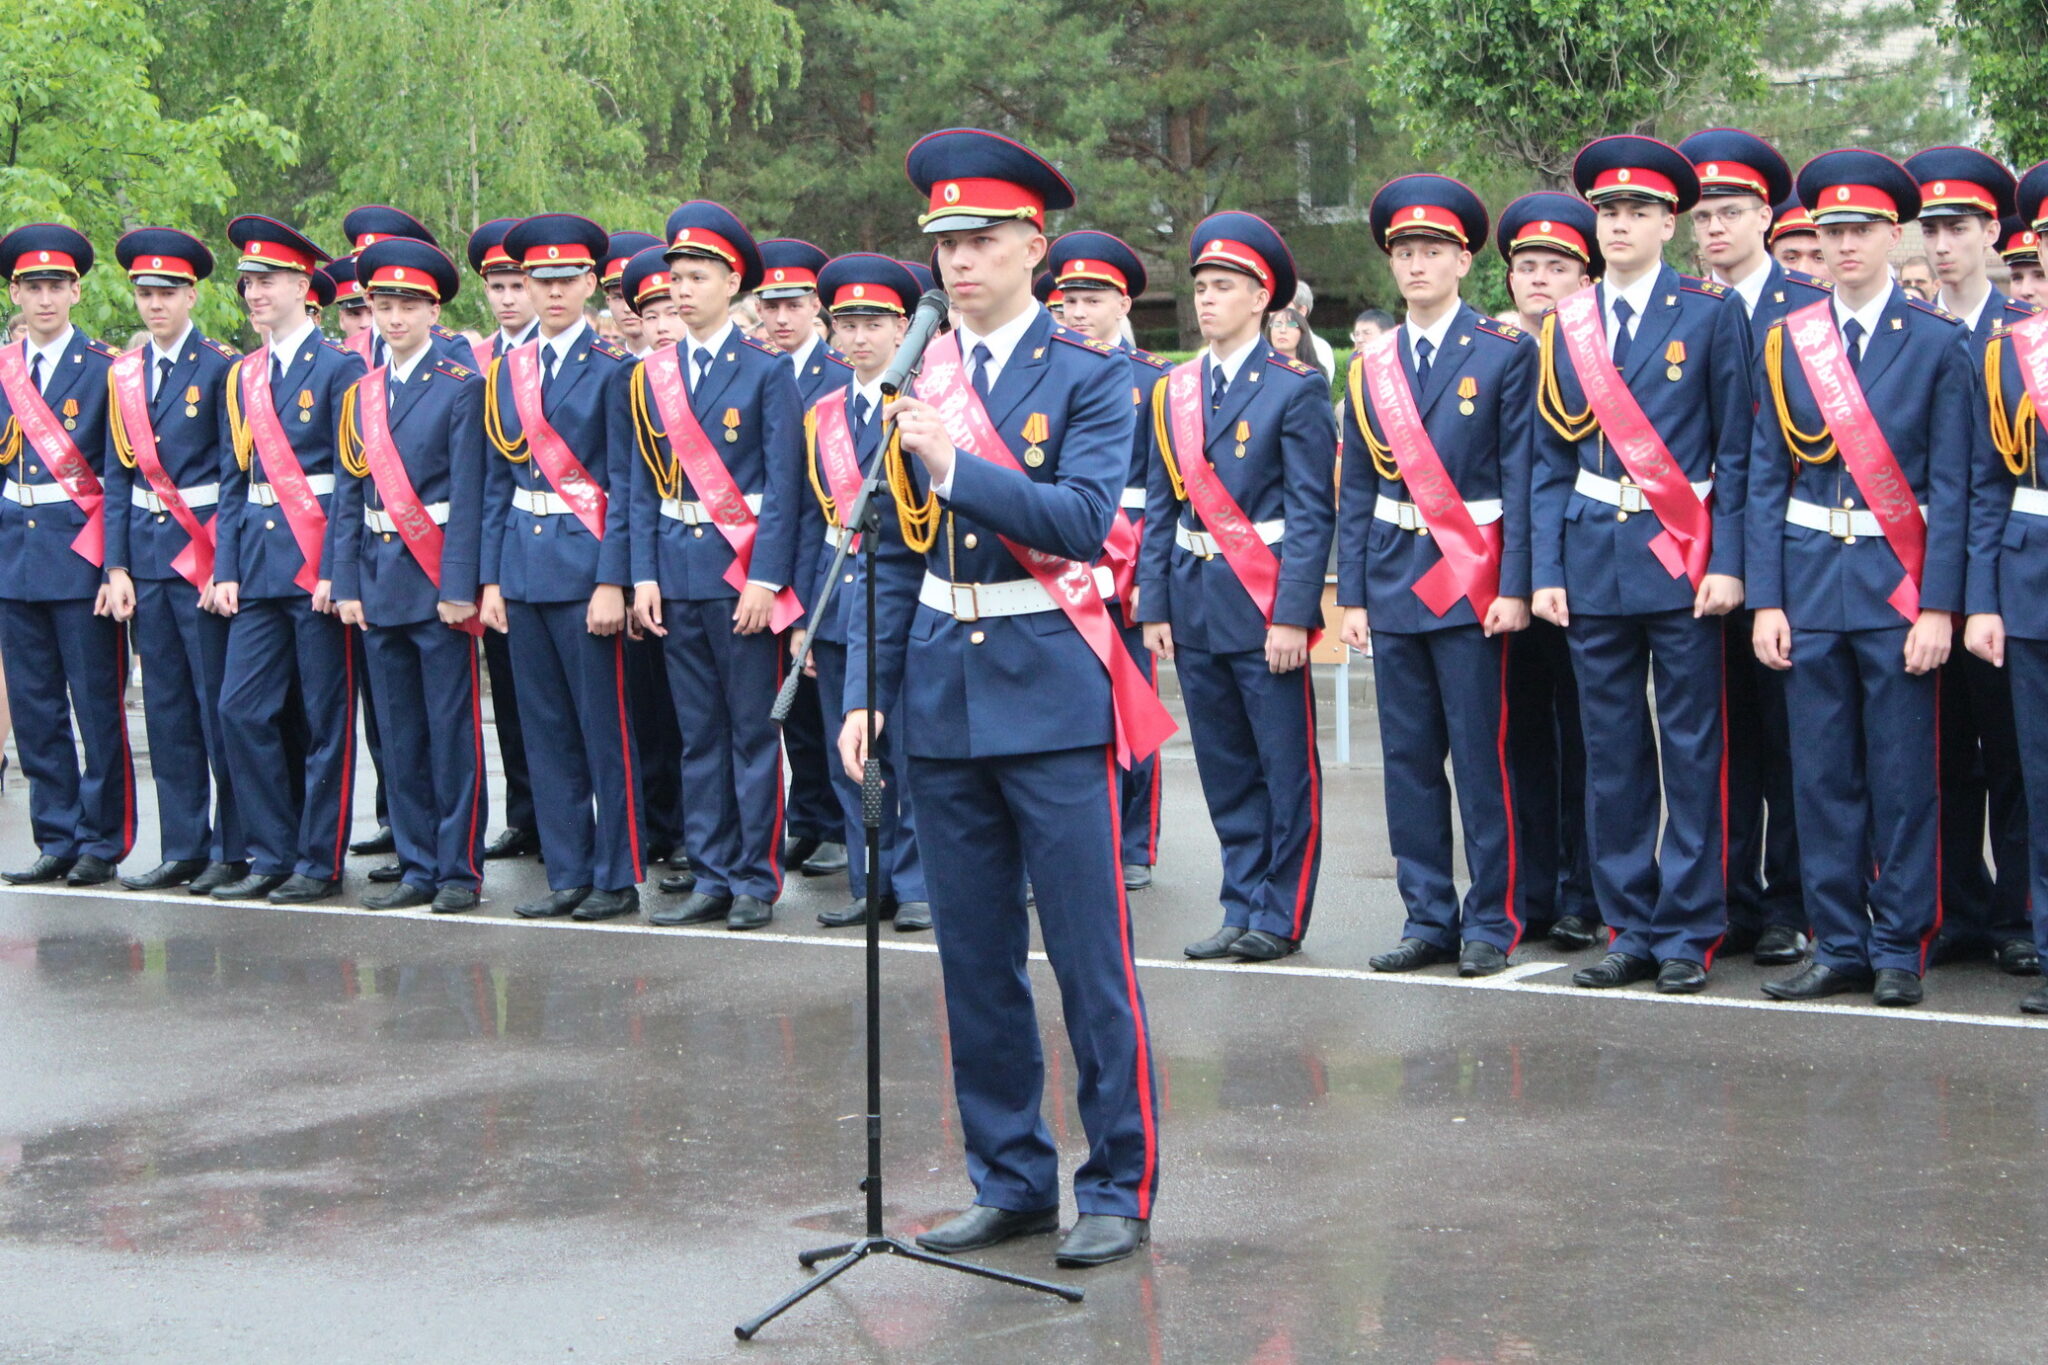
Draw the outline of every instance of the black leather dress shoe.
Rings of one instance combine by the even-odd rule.
[[[827,841],[819,844],[815,851],[800,862],[799,871],[806,877],[829,876],[845,872],[848,868],[849,858],[846,846],[842,843]]]
[[[1782,925],[1766,927],[1759,935],[1753,947],[1753,961],[1760,966],[1781,966],[1795,964],[1804,958],[1807,944],[1805,935],[1794,929]],[[1724,942],[1723,951],[1729,951]]]
[[[629,886],[621,889],[592,891],[574,910],[571,918],[586,922],[597,922],[637,914],[640,908],[638,888]]]
[[[2023,939],[2012,939],[2001,943],[1994,952],[1993,959],[1999,970],[2011,975],[2022,976],[2039,974],[2041,969],[2038,951],[2031,941]]]
[[[1872,992],[1874,1004],[1885,1007],[1907,1007],[1920,1004],[1924,997],[1923,984],[1919,975],[1903,969],[1887,968],[1876,971]]]
[[[395,851],[395,840],[389,824],[380,824],[372,836],[349,844],[349,852],[364,855],[388,854]]]
[[[1374,972],[1403,973],[1458,960],[1455,950],[1418,938],[1408,937],[1400,940],[1395,949],[1369,958],[1368,965]]]
[[[1184,955],[1193,960],[1213,960],[1230,956],[1234,945],[1246,933],[1245,929],[1225,924],[1207,938],[1188,945],[1184,949]]]
[[[1147,1220],[1111,1215],[1082,1214],[1061,1242],[1054,1258],[1058,1266],[1072,1268],[1098,1266],[1128,1258],[1149,1240],[1149,1226]]]
[[[458,885],[446,885],[438,889],[431,903],[431,911],[436,914],[452,914],[465,912],[477,907],[480,902],[480,895],[477,889]]]
[[[498,860],[528,856],[539,852],[539,843],[537,835],[534,831],[514,826],[506,828],[485,849],[484,856],[485,860]]]
[[[397,882],[402,879],[403,871],[402,864],[392,863],[370,869],[366,875],[367,880],[373,883],[385,884]]]
[[[209,895],[217,888],[248,876],[248,865],[246,861],[223,862],[209,862],[203,871],[193,878],[186,889],[193,895]]]
[[[1299,950],[1299,941],[1251,928],[1231,945],[1231,953],[1238,961],[1253,962],[1272,962],[1293,954]]]
[[[753,896],[741,895],[733,899],[725,920],[727,929],[735,931],[745,931],[767,926],[773,918],[773,908],[771,904]]]
[[[863,897],[853,900],[845,906],[833,910],[821,911],[817,916],[818,922],[825,927],[842,927],[859,926],[866,922],[867,900]],[[883,897],[880,901],[881,918],[886,921],[893,919],[898,912],[897,902],[891,897]]]
[[[205,872],[209,864],[203,859],[188,859],[162,862],[155,868],[143,874],[121,878],[121,885],[129,890],[144,891],[165,890],[184,885]]]
[[[1698,993],[1704,990],[1708,982],[1708,974],[1702,964],[1680,959],[1671,959],[1661,963],[1657,972],[1656,989],[1659,993],[1673,995]]]
[[[1058,1211],[1057,1206],[1033,1211],[1019,1212],[974,1205],[967,1211],[915,1238],[917,1245],[935,1254],[955,1255],[987,1248],[1014,1238],[1048,1233],[1058,1230]]]
[[[573,913],[586,897],[592,894],[592,888],[587,886],[553,891],[542,899],[515,905],[514,914],[520,918],[537,919],[565,917]]]
[[[1657,975],[1658,967],[1654,959],[1635,957],[1626,953],[1610,952],[1598,963],[1575,972],[1571,979],[1575,986],[1592,989],[1605,989],[1625,986]]]
[[[1601,926],[1595,921],[1585,916],[1571,914],[1560,917],[1551,928],[1549,938],[1553,946],[1563,951],[1579,951],[1594,945]]]
[[[1873,984],[1872,974],[1866,970],[1844,970],[1834,969],[1817,962],[1812,962],[1800,971],[1789,977],[1765,983],[1762,987],[1763,992],[1772,998],[1783,1001],[1803,1001],[1816,1000],[1843,993],[1870,990]]]
[[[271,904],[295,904],[317,902],[338,894],[341,884],[339,878],[331,881],[295,874],[270,892],[267,898]]]
[[[262,874],[250,873],[240,878],[215,887],[209,894],[214,898],[224,900],[246,900],[266,898],[270,892],[284,885],[288,878],[288,874]]]
[[[649,919],[652,924],[668,927],[717,922],[724,922],[732,906],[732,899],[701,893],[693,893],[677,904],[663,907],[651,913]]]
[[[1134,891],[1148,889],[1153,885],[1153,870],[1148,864],[1124,863],[1121,868],[1123,885],[1126,891]]]
[[[365,909],[376,910],[408,909],[431,904],[434,898],[434,891],[402,881],[383,891],[370,893],[362,897],[361,902]]]
[[[907,933],[932,929],[932,913],[929,901],[904,902],[898,909],[895,917],[894,926],[896,933]]]
[[[797,838],[789,840],[784,847],[782,864],[785,869],[797,869],[818,850],[823,841],[815,838]]]
[[[1765,931],[1762,926],[1752,923],[1737,925],[1731,924],[1725,932],[1719,945],[1719,952],[1730,957],[1744,955],[1753,952],[1760,942]]]
[[[697,876],[693,869],[686,869],[666,875],[658,881],[658,889],[663,893],[673,895],[687,893],[694,890],[697,882]]]
[[[1499,973],[1508,966],[1508,955],[1495,945],[1479,940],[1470,940],[1462,945],[1458,957],[1460,977],[1469,978],[1488,976]]]
[[[84,855],[77,859],[67,874],[65,879],[67,886],[82,887],[101,885],[115,879],[116,869],[114,863],[95,855]]]
[[[2019,1004],[2019,1010],[2023,1013],[2031,1015],[2048,1015],[2048,983],[2037,987],[2022,998]]]
[[[62,879],[70,872],[77,861],[76,859],[44,854],[38,857],[29,867],[14,871],[0,872],[0,877],[11,884],[28,885],[52,882]]]

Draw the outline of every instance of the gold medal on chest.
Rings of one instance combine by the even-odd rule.
[[[1033,468],[1041,467],[1045,463],[1046,453],[1041,443],[1048,439],[1050,428],[1048,415],[1039,411],[1030,414],[1020,433],[1029,444],[1022,457],[1026,465]]]
[[[1468,375],[1461,378],[1457,390],[1460,400],[1459,410],[1462,415],[1471,416],[1476,410],[1473,401],[1479,390],[1474,378]]]
[[[1686,359],[1686,348],[1683,340],[1673,340],[1666,348],[1665,357],[1668,363],[1666,372],[1668,380],[1675,382],[1681,380],[1683,373],[1682,367]]]
[[[1248,421],[1240,420],[1236,427],[1235,436],[1236,442],[1233,453],[1236,458],[1242,459],[1246,457],[1248,452],[1248,441],[1251,433]]]
[[[79,405],[75,398],[65,400],[62,410],[64,419],[63,424],[67,430],[75,430],[77,425],[76,419],[79,411]]]
[[[735,407],[728,407],[723,415],[724,439],[727,443],[736,443],[738,439],[738,430],[741,420],[739,410]]]

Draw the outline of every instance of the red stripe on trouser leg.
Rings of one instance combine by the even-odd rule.
[[[1499,709],[1496,747],[1502,794],[1507,851],[1507,869],[1504,910],[1513,931],[1507,953],[1512,954],[1521,942],[1524,924],[1516,909],[1517,865],[1517,841],[1508,746],[1509,738],[1509,653],[1512,637],[1503,637],[1501,651]]]
[[[1121,847],[1119,768],[1114,744],[1105,748],[1105,787],[1111,834],[1111,878],[1117,907],[1123,971],[1136,1040],[1134,1052],[1141,1124],[1145,1147],[1143,1172],[1137,1194],[1138,1218],[1149,1219],[1157,1168],[1156,1118],[1152,1090],[1148,1032],[1136,978],[1128,900],[1121,874],[1118,851]]]
[[[1304,935],[1305,922],[1311,898],[1319,846],[1321,817],[1319,748],[1315,712],[1311,665],[1304,663],[1300,670],[1303,678],[1307,745],[1306,759],[1309,782],[1309,829],[1304,844],[1293,919],[1291,937],[1298,943]]]
[[[355,757],[355,722],[357,689],[354,659],[356,644],[351,627],[344,624],[338,626],[342,633],[344,673],[342,764],[337,823],[332,863],[337,879],[342,875],[352,817],[353,780]]]
[[[1920,974],[1924,977],[1931,947],[1942,927],[1944,919],[1944,907],[1942,895],[1943,853],[1939,832],[1942,818],[1942,797],[1939,777],[1941,760],[1940,717],[1941,675],[1938,667],[1933,673],[1935,723],[1932,727],[1934,751],[1932,772],[1934,776],[1935,802],[1934,837],[1934,911],[1932,923],[1922,938],[1919,959]]]
[[[630,727],[623,649],[625,636],[622,630],[614,639],[614,674],[618,729],[622,748],[623,793],[626,807],[626,825],[632,862],[633,880],[635,884],[644,879],[645,874],[642,862],[638,811],[634,796],[633,738]]]
[[[1156,866],[1158,859],[1158,844],[1163,781],[1163,751],[1155,752],[1151,759],[1149,788],[1147,856],[1149,864]],[[1159,675],[1158,662],[1155,658],[1151,671],[1151,683],[1155,696],[1159,695]]]

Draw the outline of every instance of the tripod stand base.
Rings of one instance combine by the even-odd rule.
[[[924,1251],[909,1243],[889,1236],[868,1236],[854,1242],[800,1253],[799,1262],[808,1269],[825,1260],[831,1262],[805,1283],[757,1316],[735,1327],[735,1336],[743,1341],[752,1339],[764,1325],[870,1255],[892,1255],[1052,1295],[1074,1304],[1083,1301],[1084,1293],[1079,1288],[1043,1281]]]

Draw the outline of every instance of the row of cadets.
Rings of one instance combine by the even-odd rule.
[[[188,232],[143,227],[125,234],[115,246],[150,343],[117,359],[109,370],[109,430],[116,458],[107,465],[106,575],[112,616],[128,624],[149,685],[145,721],[158,800],[161,865],[121,881],[129,889],[162,891],[185,884],[194,895],[246,876],[248,849],[229,771],[219,709],[230,623],[200,605],[214,578],[215,530],[222,481],[225,386],[238,351],[205,335],[191,319],[199,282],[213,274],[212,251]]]
[[[782,738],[767,706],[779,687],[785,658],[779,635],[802,614],[794,592],[802,473],[802,407],[791,365],[773,351],[739,332],[729,313],[735,296],[759,287],[763,272],[758,246],[738,219],[719,205],[693,200],[672,212],[667,227],[670,288],[688,335],[637,364],[615,407],[614,421],[629,424],[637,453],[630,476],[633,610],[638,629],[662,637],[683,745],[686,850],[693,871],[663,878],[662,890],[689,895],[649,916],[658,925],[723,921],[730,930],[754,929],[769,923],[782,885]]]
[[[1549,621],[1534,618],[1508,653],[1509,742],[1513,776],[1517,872],[1525,938],[1547,936],[1553,945],[1569,952],[1591,947],[1602,924],[1593,889],[1586,826],[1586,762],[1577,691],[1566,632]],[[1537,192],[1517,198],[1502,212],[1495,235],[1523,332],[1538,334],[1543,315],[1604,272],[1593,209],[1578,197],[1558,192]]]
[[[106,510],[108,371],[115,352],[73,326],[70,316],[95,257],[88,239],[69,227],[35,223],[0,237],[0,274],[8,278],[10,298],[28,322],[22,343],[0,348],[0,610],[0,643],[22,769],[30,784],[30,820],[39,855],[27,868],[5,874],[16,885],[65,880],[74,885],[104,884],[133,844],[134,784],[122,699],[127,676],[127,631],[109,613],[103,577],[107,537]],[[81,772],[71,719],[75,712],[85,761]]]
[[[2024,195],[2022,191],[2020,212],[2001,221],[1997,250],[2009,269],[2012,297],[2040,308],[2048,308],[2048,273],[2044,273],[2040,250],[2040,232],[2025,218]]]
[[[1040,279],[1054,281],[1063,303],[1057,313],[1063,324],[1123,353],[1131,369],[1133,404],[1137,412],[1130,469],[1120,497],[1120,531],[1113,527],[1108,563],[1116,577],[1124,641],[1157,690],[1156,665],[1136,616],[1136,576],[1144,528],[1148,472],[1152,456],[1152,424],[1148,418],[1152,388],[1171,366],[1168,360],[1124,342],[1124,326],[1134,301],[1147,287],[1147,273],[1137,254],[1119,238],[1098,231],[1084,230],[1065,233],[1052,243],[1048,258],[1050,268]],[[1151,887],[1158,846],[1162,772],[1156,756],[1132,764],[1122,777],[1122,872],[1126,891]]]
[[[1804,903],[1815,937],[1813,960],[1791,977],[1764,986],[1775,999],[1807,1000],[1864,989],[1882,1006],[1920,1001],[1928,950],[1941,922],[1937,713],[1939,669],[1950,651],[1953,615],[1963,604],[1970,446],[1983,440],[1985,404],[1965,325],[1898,288],[1886,259],[1921,206],[1921,186],[1901,165],[1873,152],[1846,149],[1817,156],[1797,176],[1797,193],[1817,226],[1833,297],[1801,307],[1772,326],[1756,363],[1757,390],[1765,405],[1754,423],[1749,473],[1748,580],[1758,658],[1786,675]]]
[[[1599,284],[1566,297],[1543,323],[1537,402],[1540,418],[1531,490],[1533,612],[1569,630],[1587,749],[1589,826],[1596,896],[1612,938],[1602,962],[1573,974],[1582,988],[1618,987],[1654,976],[1667,994],[1701,991],[1726,924],[1723,798],[1723,626],[1717,619],[1742,604],[1744,464],[1751,417],[1748,318],[1724,286],[1678,273],[1662,261],[1662,247],[1699,196],[1698,176],[1683,153],[1651,138],[1623,135],[1595,140],[1575,158],[1573,184],[1595,207],[1606,274]]]
[[[1370,226],[1408,306],[1406,321],[1356,354],[1346,377],[1344,493],[1339,522],[1339,600],[1346,644],[1372,652],[1385,768],[1389,839],[1407,917],[1397,947],[1370,960],[1374,971],[1401,972],[1456,960],[1461,977],[1487,976],[1504,969],[1522,934],[1509,745],[1509,636],[1529,625],[1528,487],[1533,435],[1536,345],[1521,328],[1491,320],[1462,301],[1458,288],[1488,236],[1488,215],[1476,195],[1457,182],[1437,175],[1407,175],[1382,186],[1369,209]],[[1453,832],[1446,758],[1455,776],[1470,882],[1460,905],[1452,867]]]
[[[356,262],[377,323],[384,360],[344,395],[339,434],[342,476],[335,500],[334,595],[343,624],[362,630],[371,692],[383,735],[389,739],[390,820],[400,875],[389,889],[363,898],[371,910],[431,905],[435,913],[460,913],[478,905],[487,817],[476,634],[484,465],[483,378],[438,347],[432,328],[461,283],[456,265],[436,245],[394,236],[363,246]]]
[[[1796,271],[1818,281],[1825,281],[1825,265],[1820,253],[1818,232],[1806,207],[1793,197],[1774,205],[1767,241],[1771,257],[1789,272]]]
[[[2048,951],[2048,493],[2043,490],[2038,459],[2048,412],[2048,317],[2003,321],[1983,351],[1990,439],[1981,446],[1974,472],[1969,521],[1971,552],[1967,588],[1965,641],[1972,655],[2001,667],[2009,682],[2016,726],[2015,748],[2023,772],[2028,815],[2028,896],[2035,955]],[[2048,228],[2048,161],[2028,170],[2017,186],[2017,222],[2006,228],[2002,250],[2014,270],[2015,293],[2041,286],[2038,234]],[[2048,984],[2025,995],[2019,1007],[2028,1014],[2048,1014]]]
[[[540,844],[551,894],[513,908],[521,917],[602,920],[637,912],[643,869],[639,783],[624,664],[626,591],[631,575],[627,541],[631,432],[624,419],[632,361],[623,348],[595,334],[583,317],[609,237],[599,225],[577,215],[545,214],[519,221],[506,232],[502,248],[526,275],[538,320],[537,336],[492,360],[484,408],[485,433],[497,456],[487,460],[479,610],[487,629],[508,631]]]
[[[853,379],[847,360],[815,330],[822,308],[817,276],[828,262],[827,253],[809,242],[787,238],[761,241],[762,278],[754,296],[768,345],[787,359],[797,382],[800,403],[806,411],[826,393],[845,387]],[[782,854],[783,866],[797,868],[807,876],[829,875],[850,868],[840,820],[840,800],[833,783],[828,731],[816,678],[803,677],[782,731],[789,769],[786,821],[788,845]]]
[[[817,275],[817,288],[831,318],[835,348],[852,368],[849,383],[818,398],[806,413],[807,473],[811,493],[799,531],[799,586],[809,615],[790,635],[791,660],[800,658],[808,637],[817,689],[829,729],[836,734],[846,707],[847,630],[856,588],[856,554],[871,549],[857,541],[822,618],[817,610],[837,549],[856,530],[847,523],[862,479],[882,441],[884,401],[879,382],[893,360],[920,292],[909,269],[885,256],[857,252],[831,260]],[[900,933],[930,928],[932,923],[903,748],[894,732],[883,733],[877,755],[885,774],[879,835],[880,912]],[[849,854],[850,903],[820,912],[819,923],[835,928],[866,923],[868,889],[861,784],[833,763],[839,817],[830,841],[843,844]],[[872,550],[891,561],[891,570],[874,576],[876,591],[902,594],[902,600],[879,604],[882,619],[897,619],[908,614],[921,558],[906,545],[898,519],[885,494],[876,500],[880,540]],[[875,699],[885,715],[897,709],[895,695]]]
[[[1204,351],[1156,382],[1151,407],[1154,441],[1137,605],[1148,648],[1176,665],[1205,799],[1222,847],[1222,927],[1185,950],[1189,957],[1272,961],[1297,951],[1310,923],[1322,849],[1322,796],[1315,699],[1307,653],[1322,621],[1321,602],[1334,520],[1335,419],[1321,373],[1272,351],[1263,337],[1263,316],[1293,299],[1297,271],[1281,235],[1254,214],[1223,211],[1200,222],[1191,234],[1189,256]]]

